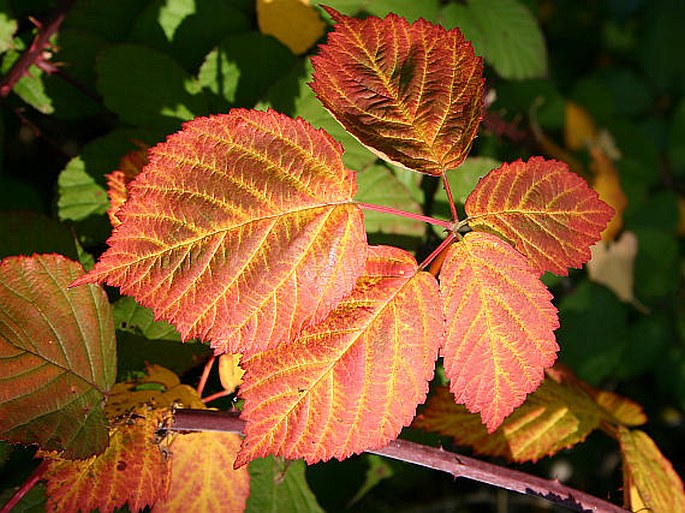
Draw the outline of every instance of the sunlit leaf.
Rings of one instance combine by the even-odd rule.
[[[521,253],[527,257],[530,265],[542,273],[547,271],[566,276],[569,267],[579,267],[590,259],[590,246],[597,241],[613,214],[612,209],[598,199],[597,195],[582,178],[568,170],[567,165],[561,162],[534,157],[526,162],[519,160],[512,163],[506,163],[483,178],[466,201],[465,208],[468,215],[468,223],[471,228],[493,232],[505,238]]]
[[[305,330],[298,340],[243,361],[247,373],[239,394],[246,400],[242,416],[247,422],[245,430],[246,438],[236,464],[241,465],[256,457],[271,454],[288,458],[303,458],[310,463],[335,457],[341,459],[369,448],[381,446],[397,436],[401,428],[411,422],[417,405],[424,399],[433,371],[438,348],[443,342],[444,321],[439,308],[437,284],[430,274],[419,271],[415,260],[404,250],[383,246],[371,248],[365,271],[350,296],[344,299],[326,320]]]
[[[492,433],[488,433],[479,416],[468,412],[464,406],[457,405],[447,387],[438,387],[426,407],[414,422],[413,426],[452,437],[457,444],[471,447],[479,454],[502,457],[515,462],[536,461],[583,441],[600,423],[599,409],[590,396],[580,387],[572,383],[559,382],[548,376],[540,386]]]
[[[618,240],[610,242],[598,241],[591,249],[592,258],[587,265],[588,276],[592,281],[605,285],[611,290],[623,301],[630,302],[634,301],[634,264],[638,249],[638,239],[632,232],[624,231]]]
[[[58,180],[58,196],[57,209],[60,220],[80,221],[94,215],[104,214],[108,210],[109,206],[105,189],[97,183],[92,176],[87,173],[85,163],[81,157],[74,157],[60,174]]]
[[[25,444],[36,443],[46,449],[64,450],[67,457],[85,457],[103,450],[107,444],[107,430],[101,402],[114,382],[116,370],[115,336],[111,310],[105,293],[100,287],[92,286],[70,291],[67,286],[84,272],[79,264],[59,255],[43,255],[30,257],[7,257],[0,262],[0,437]]]
[[[146,149],[140,149],[129,152],[121,161],[118,169],[106,175],[108,188],[107,193],[110,203],[110,207],[107,212],[113,228],[121,224],[116,214],[126,201],[128,196],[127,184],[140,173],[148,161]]]
[[[257,20],[260,31],[264,34],[272,35],[284,44],[296,55],[305,53],[323,35],[325,26],[316,9],[309,5],[309,0],[257,0],[256,7]]]
[[[132,413],[119,420],[111,429],[109,445],[103,454],[80,460],[65,459],[54,453],[41,454],[50,462],[45,474],[48,500],[46,509],[48,513],[79,510],[89,512],[96,508],[102,513],[110,513],[128,503],[130,511],[137,511],[160,500],[166,496],[170,469],[165,455],[154,434],[167,420],[168,413],[162,410],[149,410],[145,408]]]
[[[221,384],[226,391],[233,392],[236,388],[242,384],[242,379],[245,372],[240,365],[240,360],[241,356],[239,353],[233,354],[226,353],[219,356],[218,372]]]
[[[622,215],[628,204],[628,200],[621,186],[620,179],[618,172],[612,160],[598,147],[593,147],[590,152],[592,159],[591,168],[595,175],[593,182],[593,188],[602,200],[613,209],[614,213],[609,223],[602,233],[602,240],[609,241],[615,239],[623,225],[623,220]]]
[[[301,120],[294,120],[273,111],[264,112],[235,109],[228,114],[196,119],[184,125],[184,129],[150,151],[150,163],[129,187],[130,197],[117,216],[123,221],[108,241],[110,246],[92,271],[74,284],[105,281],[154,311],[157,317],[172,323],[185,339],[196,337],[209,341],[216,352],[254,353],[296,338],[303,326],[322,319],[338,301],[350,291],[363,267],[366,246],[361,211],[351,200],[356,192],[355,176],[343,167],[340,144]]]
[[[534,391],[543,379],[543,371],[555,361],[558,348],[553,331],[558,327],[557,310],[551,303],[552,296],[528,265],[524,257],[505,242],[491,234],[472,232],[450,247],[440,275],[440,286],[448,329],[447,342],[443,350],[446,375],[451,381],[450,388],[458,404],[463,404],[472,412],[479,412],[490,433],[497,428],[506,416],[524,401],[527,394]]]
[[[457,29],[449,31],[420,19],[412,24],[392,13],[383,19],[371,17],[362,20],[350,18],[327,9],[337,23],[326,44],[319,46],[319,54],[311,59],[315,69],[312,87],[323,104],[343,126],[364,144],[389,161],[410,169],[437,176],[449,169],[456,168],[464,159],[476,134],[481,117],[483,80],[481,59],[474,56],[472,47]]]
[[[171,453],[171,474],[167,499],[156,503],[152,509],[153,513],[203,513],[220,512],[239,513],[245,510],[246,503],[250,490],[250,478],[247,468],[233,469],[233,463],[240,447],[241,437],[235,433],[212,432],[201,432],[175,435],[169,449]]]
[[[638,430],[629,430],[620,426],[618,432],[623,464],[624,485],[626,504],[633,511],[639,511],[638,507],[645,508],[654,513],[669,513],[679,511],[685,511],[685,494],[682,481],[669,462],[664,456],[651,438],[643,432]]]
[[[160,321],[154,321],[154,315],[150,309],[139,305],[132,297],[124,296],[112,304],[116,330],[126,331],[139,334],[149,340],[180,340],[180,335],[174,327],[166,322]]]

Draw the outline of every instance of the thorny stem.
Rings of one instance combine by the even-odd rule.
[[[207,382],[211,369],[216,358],[217,357],[213,355],[206,363],[199,381],[197,388],[197,394],[201,397]]]
[[[75,0],[63,0],[60,10],[54,14],[52,19],[48,23],[39,26],[39,30],[29,48],[20,57],[14,64],[7,74],[0,79],[0,98],[4,98],[8,96],[17,82],[22,78],[31,66],[39,61],[43,58],[43,53],[49,44],[49,39],[58,29],[64,20],[68,11],[69,11],[75,2]]]
[[[357,205],[364,209],[407,218],[416,220],[439,226],[449,231],[454,230],[454,224],[451,222],[423,215],[405,211],[386,206],[360,202],[356,202]]]
[[[48,466],[48,460],[43,460],[34,471],[31,475],[17,490],[12,496],[7,503],[4,504],[0,509],[0,513],[9,513],[36,484],[42,477]]]
[[[508,490],[545,499],[574,511],[604,513],[623,513],[627,511],[613,504],[575,489],[563,485],[555,480],[549,480],[437,448],[397,439],[383,448],[366,452],[449,473],[455,477],[462,477]],[[219,431],[243,434],[245,424],[239,417],[237,412],[224,412],[205,410],[180,409],[175,411],[171,429],[175,431]]]

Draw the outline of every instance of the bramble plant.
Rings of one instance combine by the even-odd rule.
[[[592,388],[555,363],[558,348],[554,333],[559,324],[552,296],[540,279],[545,272],[563,275],[585,263],[615,212],[564,162],[536,157],[503,164],[482,177],[459,210],[447,177],[463,164],[476,137],[484,108],[483,64],[458,29],[447,30],[421,19],[411,24],[399,16],[352,18],[325,7],[336,25],[313,59],[312,90],[348,133],[389,163],[441,181],[451,214],[446,220],[357,199],[357,172],[343,164],[343,146],[323,130],[273,110],[232,109],[228,113],[194,118],[159,145],[129,154],[108,178],[112,232],[107,249],[87,273],[74,261],[56,254],[4,258],[0,263],[0,341],[4,353],[15,359],[3,373],[0,436],[16,443],[40,445],[40,478],[47,479],[48,511],[112,511],[126,503],[133,512],[151,505],[155,511],[201,510],[197,495],[227,511],[243,511],[251,484],[245,466],[262,465],[266,475],[285,459],[315,463],[371,451],[382,453],[406,426],[441,434],[484,455],[531,462],[579,443],[596,428],[618,439],[624,460],[626,507],[683,505],[682,483],[648,436],[631,428],[647,421],[639,406],[615,394]],[[218,414],[205,409],[201,395],[206,375],[197,391],[181,384],[174,374],[153,364],[146,375],[116,383],[115,336],[109,299],[100,284],[110,285],[176,328],[183,339],[207,342],[224,366],[225,389],[241,399],[240,420],[227,418],[242,435],[210,432],[176,435],[169,432],[210,429]],[[370,211],[436,225],[445,236],[420,263],[405,248],[368,244],[363,214]],[[579,509],[595,503],[582,493],[502,471],[497,485],[543,495]],[[210,500],[197,488],[209,472],[218,482]],[[429,389],[437,365],[450,385]],[[469,476],[468,465],[458,460],[457,474]],[[398,441],[394,447],[430,453]],[[199,454],[212,454],[215,462],[200,461]],[[519,489],[513,482],[531,480]],[[596,500],[608,512],[613,506]]]

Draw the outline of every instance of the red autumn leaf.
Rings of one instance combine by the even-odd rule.
[[[102,513],[110,513],[128,503],[130,511],[137,511],[166,497],[169,469],[168,461],[154,434],[165,421],[169,411],[143,408],[128,415],[111,428],[109,447],[100,455],[81,460],[64,459],[55,453],[42,454],[50,462],[45,474],[48,500],[47,505],[48,513],[60,511],[89,512],[96,508]]]
[[[92,271],[73,285],[105,281],[154,311],[157,317],[172,323],[186,340],[195,337],[210,341],[216,352],[239,352],[250,354],[296,338],[303,326],[321,319],[350,291],[362,270],[366,246],[361,210],[351,202],[356,190],[354,175],[343,166],[341,146],[324,133],[300,119],[294,120],[273,111],[264,112],[235,109],[228,114],[196,119],[185,124],[184,129],[150,151],[150,161],[143,172],[130,184],[128,201],[117,215],[122,222],[108,242],[110,246]]]
[[[64,450],[65,456],[82,458],[103,450],[107,445],[107,431],[102,402],[114,382],[116,374],[116,350],[113,318],[106,294],[100,287],[90,286],[75,290],[68,290],[69,284],[84,273],[81,265],[60,255],[35,255],[31,257],[7,257],[0,262],[0,438],[26,444],[37,443],[44,449]]]
[[[489,431],[494,431],[511,412],[524,401],[527,394],[535,390],[543,379],[545,369],[554,363],[558,349],[553,331],[559,326],[555,308],[551,303],[552,296],[528,265],[524,257],[505,242],[492,234],[472,232],[449,248],[440,275],[440,286],[447,325],[447,341],[443,349],[445,372],[451,381],[450,388],[458,403],[463,404],[472,412],[479,412]]]
[[[245,440],[236,464],[242,465],[255,458],[272,454],[290,459],[303,458],[309,463],[334,458],[341,459],[370,448],[380,447],[396,437],[400,431],[414,416],[416,407],[425,397],[434,369],[434,361],[444,336],[444,320],[440,311],[437,283],[431,275],[420,271],[413,257],[401,249],[388,247],[371,247],[364,273],[353,290],[322,323],[305,329],[299,340],[255,356],[244,362],[246,373],[240,394],[245,400],[242,418],[246,420]]]
[[[590,246],[600,239],[600,234],[613,216],[613,210],[600,200],[583,179],[570,171],[565,163],[533,156],[528,162],[519,161],[504,164],[481,179],[466,201],[467,222],[471,228],[493,232],[503,237],[528,259],[530,264],[541,273],[549,271],[566,276],[569,267],[579,267],[590,259]]]
[[[432,175],[438,175],[461,164],[467,155],[481,119],[483,87],[482,62],[458,29],[447,30],[421,19],[412,24],[392,13],[383,19],[368,17],[362,20],[345,16],[329,8],[325,8],[337,23],[333,32],[329,33],[327,43],[320,46],[318,56],[311,58],[315,71],[311,86],[322,103],[347,130],[383,158],[404,167]]]
[[[121,224],[116,214],[126,201],[128,196],[127,184],[135,178],[142,170],[147,163],[147,149],[139,149],[128,153],[121,161],[118,170],[106,175],[108,188],[107,192],[110,202],[110,208],[107,213],[113,228]]]
[[[152,513],[200,513],[223,512],[236,513],[244,511],[250,490],[250,476],[246,467],[236,470],[232,468],[241,443],[241,437],[233,433],[211,432],[199,432],[174,436],[170,447],[171,455],[171,472],[168,499],[156,503]]]

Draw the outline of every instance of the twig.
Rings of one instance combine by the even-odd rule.
[[[48,466],[48,460],[43,460],[30,476],[17,490],[12,496],[7,503],[4,504],[0,509],[0,513],[9,513],[21,500],[41,479]]]
[[[4,98],[8,96],[17,82],[25,75],[29,67],[42,59],[44,51],[49,44],[49,39],[58,29],[64,20],[68,12],[76,1],[74,0],[62,0],[60,9],[55,13],[50,21],[46,24],[40,25],[39,29],[30,46],[20,57],[14,64],[8,73],[0,79],[0,98]]]
[[[445,472],[457,477],[462,477],[489,484],[505,489],[545,499],[575,511],[601,513],[623,513],[627,511],[611,503],[572,488],[563,485],[559,482],[545,479],[436,448],[397,439],[382,449],[366,451],[371,453]],[[180,409],[175,412],[171,429],[177,431],[224,431],[238,433],[243,433],[245,422],[239,419],[237,412],[225,412],[205,410]]]

